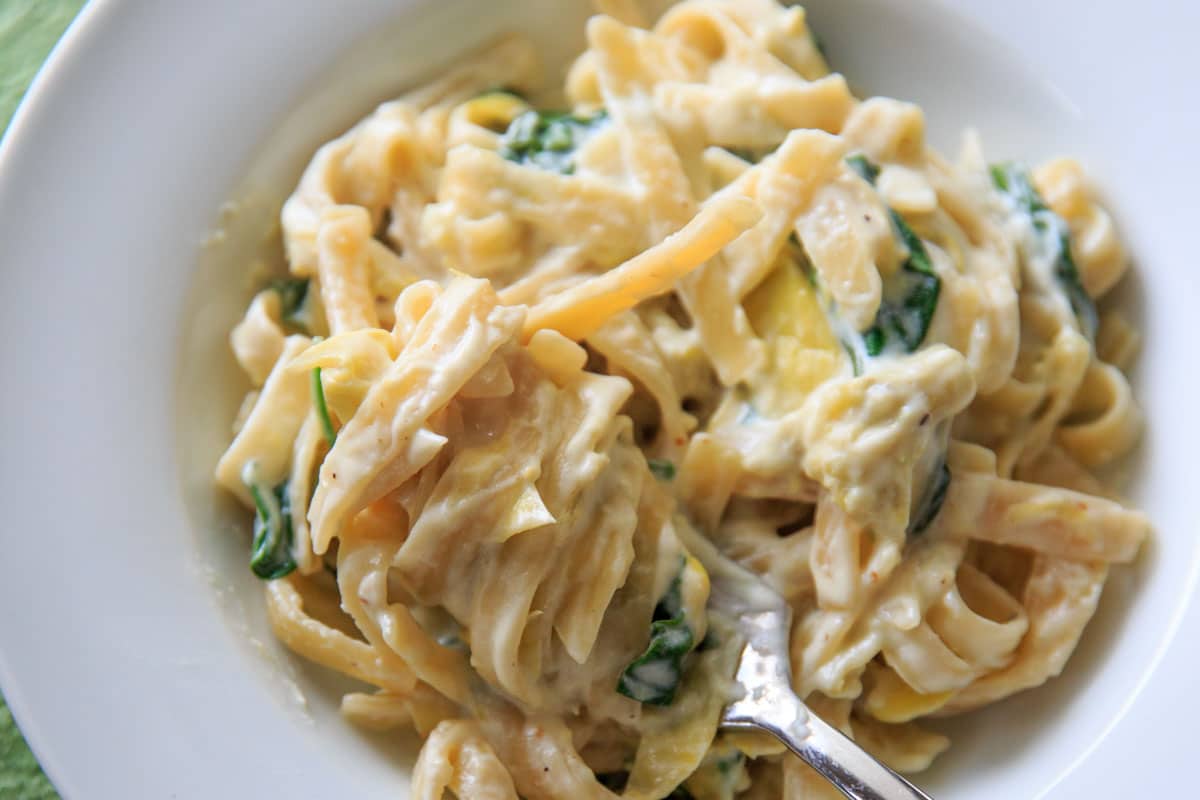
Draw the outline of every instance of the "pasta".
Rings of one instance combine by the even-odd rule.
[[[1116,310],[1095,308],[1128,267],[1115,227],[1077,162],[1058,158],[1032,170],[986,162],[974,135],[953,162],[928,147],[921,108],[892,98],[858,99],[826,62],[801,9],[766,0],[682,0],[657,18],[635,0],[603,0],[566,82],[567,110],[541,110],[528,99],[542,89],[535,48],[519,37],[503,38],[432,84],[385,104],[317,153],[281,213],[289,275],[258,292],[230,340],[251,389],[215,479],[254,512],[252,568],[264,580],[270,624],[287,648],[364,684],[342,700],[345,718],[374,730],[413,726],[425,739],[412,784],[414,798],[801,798],[831,795],[816,774],[767,739],[717,730],[738,656],[736,636],[708,608],[707,545],[759,575],[791,604],[794,688],[814,711],[898,770],[920,772],[950,743],[921,720],[968,711],[1047,681],[1063,670],[1096,605],[1110,569],[1134,559],[1151,526],[1102,476],[1138,443],[1142,420],[1125,374],[1138,347],[1137,331]]]

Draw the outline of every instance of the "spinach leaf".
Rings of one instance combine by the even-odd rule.
[[[680,562],[679,570],[666,591],[656,605],[651,620],[656,621],[668,620],[683,617],[685,613],[683,602],[683,577],[686,566],[686,558],[682,558]]]
[[[667,591],[656,605],[653,613],[649,645],[644,652],[630,663],[618,681],[617,692],[645,704],[663,706],[670,705],[674,700],[678,686],[682,678],[684,657],[691,651],[695,642],[695,635],[686,618],[682,595],[682,584],[685,560]]]
[[[652,622],[651,639],[646,651],[627,666],[619,681],[617,689],[620,693],[644,704],[663,706],[670,705],[674,700],[678,685],[682,678],[682,664],[684,656],[691,650],[694,636],[691,629],[683,618]]]
[[[845,162],[858,174],[867,182],[874,185],[880,171],[879,167],[870,161],[865,155],[858,153],[846,157]]]
[[[925,339],[940,296],[941,281],[936,274],[924,244],[899,213],[889,207],[889,214],[894,231],[907,250],[908,255],[900,269],[885,279],[882,298],[875,322],[863,335],[865,350],[869,356],[878,356],[893,342],[908,353],[914,352]],[[881,170],[861,153],[847,157],[846,163],[867,182],[874,184]]]
[[[254,469],[247,469],[243,476],[247,484],[256,508],[251,553],[250,566],[255,575],[264,580],[271,580],[283,577],[292,572],[297,566],[291,552],[294,534],[287,481],[273,489],[258,481]]]
[[[281,317],[283,321],[298,329],[306,331],[309,329],[308,296],[310,281],[306,278],[282,278],[269,281],[268,288],[278,293],[281,303]]]
[[[1048,206],[1033,185],[1026,172],[1015,164],[994,164],[990,169],[991,182],[1005,198],[1011,208],[1027,217],[1034,230],[1038,253],[1024,254],[1027,262],[1035,258],[1045,259],[1050,265],[1053,276],[1079,322],[1081,330],[1089,340],[1093,340],[1098,326],[1098,315],[1094,303],[1083,286],[1071,252],[1070,233],[1066,222]]]
[[[589,116],[580,116],[566,112],[529,110],[515,118],[501,137],[500,155],[511,161],[566,175],[574,174],[575,166],[574,152],[596,131],[608,122],[607,112],[600,110]]]
[[[673,462],[663,459],[649,459],[647,463],[650,470],[655,477],[662,481],[670,481],[674,479],[676,475],[676,468]]]
[[[327,406],[321,376],[321,367],[314,367],[311,373],[311,379],[310,383],[314,406],[325,437],[329,445],[333,446],[336,440],[336,433]]]
[[[934,520],[939,512],[945,500],[952,476],[944,458],[938,464],[911,515],[907,532],[909,536],[917,536],[924,532]]]
[[[889,209],[894,228],[908,249],[909,255],[900,269],[884,280],[882,299],[874,325],[863,334],[867,354],[877,356],[892,342],[898,342],[907,353],[915,352],[925,338],[939,299],[941,281],[933,271],[932,264],[923,243],[897,212]]]
[[[839,338],[839,342],[850,360],[853,376],[858,377],[862,375],[864,370],[861,356],[858,348],[850,341],[844,338]]]

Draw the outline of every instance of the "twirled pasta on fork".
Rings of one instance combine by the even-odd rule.
[[[256,513],[251,566],[265,581],[270,624],[289,649],[365,684],[342,700],[346,717],[372,729],[412,726],[426,739],[414,776],[415,798],[635,798],[821,797],[831,790],[767,739],[716,731],[740,643],[707,605],[708,573],[697,553],[704,539],[769,582],[794,609],[791,651],[797,692],[817,712],[899,771],[921,771],[949,742],[917,720],[967,711],[1042,683],[1062,671],[1095,608],[1111,564],[1133,560],[1150,524],[1098,476],[1136,444],[1142,423],[1124,373],[1137,349],[1137,332],[1117,311],[1096,308],[1128,266],[1113,224],[1075,161],[988,166],[973,135],[953,163],[928,147],[920,108],[888,97],[859,100],[829,67],[800,9],[765,0],[683,0],[650,25],[635,2],[609,2],[587,25],[587,48],[566,75],[566,105],[547,111],[534,47],[517,37],[500,40],[430,84],[384,105],[317,153],[281,213],[289,275],[264,287],[230,337],[252,387],[215,478]]]

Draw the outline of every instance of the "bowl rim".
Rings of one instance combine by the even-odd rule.
[[[1083,786],[1097,790],[1115,785],[1098,777],[1082,776],[1078,767],[1089,759],[1129,757],[1115,737],[1108,735],[1122,728],[1124,741],[1150,738],[1158,733],[1149,728],[1146,716],[1200,712],[1200,699],[1187,693],[1181,698],[1161,689],[1136,721],[1129,712],[1149,700],[1146,689],[1157,682],[1186,687],[1185,663],[1200,653],[1200,636],[1188,637],[1185,632],[1200,633],[1200,608],[1195,590],[1200,582],[1200,549],[1193,548],[1184,584],[1178,588],[1179,599],[1166,626],[1166,631],[1122,706],[1104,730],[1096,733],[1092,743],[1063,767],[1061,776],[1044,792],[1081,791]],[[81,9],[36,75],[0,141],[0,208],[6,195],[13,191],[13,174],[29,149],[34,148],[40,131],[51,109],[77,71],[87,69],[90,49],[104,44],[120,14],[136,5],[126,0],[92,0]],[[0,683],[6,690],[6,700],[30,746],[49,777],[64,796],[83,797],[85,789],[74,782],[72,766],[60,761],[60,751],[41,729],[5,648],[0,647]],[[1189,754],[1183,736],[1160,740],[1154,764],[1164,764]],[[968,7],[971,0],[931,0],[947,6]],[[1169,0],[1153,0],[1152,5],[1170,10]],[[403,3],[395,5],[397,15],[410,7]],[[1192,64],[1200,64],[1200,57],[1192,55]],[[1163,770],[1161,781],[1171,780]]]

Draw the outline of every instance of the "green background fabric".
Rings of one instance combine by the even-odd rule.
[[[41,770],[21,735],[6,704],[0,698],[0,797],[12,800],[57,800],[59,796]]]
[[[0,133],[6,128],[25,90],[55,43],[83,5],[83,0],[0,0]],[[0,798],[7,800],[57,800],[59,796],[42,772],[20,733],[7,706],[0,696]]]
[[[16,106],[37,71],[55,43],[83,5],[83,0],[0,0],[0,131],[6,128]]]

